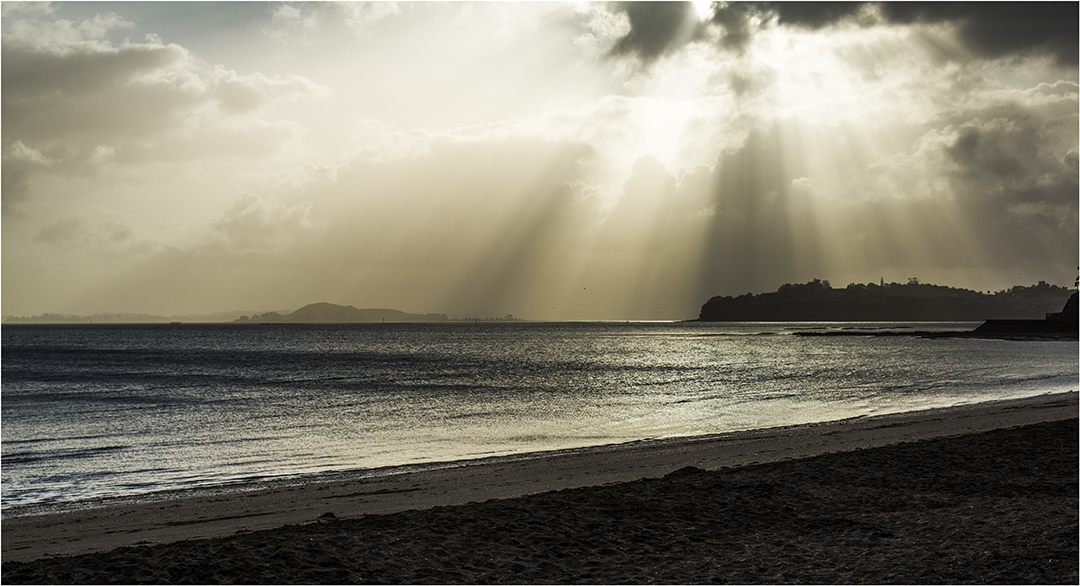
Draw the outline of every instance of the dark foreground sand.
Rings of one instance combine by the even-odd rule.
[[[27,562],[9,561],[9,552],[26,551],[9,546],[8,521],[4,521],[3,583],[181,582],[316,583],[376,582],[403,583],[1013,583],[1076,584],[1078,580],[1078,432],[1074,392],[1057,401],[1010,404],[999,410],[1001,414],[1055,414],[1043,423],[762,464],[706,470],[684,467],[657,478],[554,491],[521,497],[392,513],[330,518],[260,531],[237,530],[230,536],[123,548],[76,556],[38,558]],[[53,537],[63,532],[60,516],[41,516],[38,531]],[[884,420],[875,427],[879,435],[911,428],[911,420]],[[921,421],[956,426],[956,409],[922,416]],[[802,436],[838,433],[844,426],[805,429]],[[145,503],[126,510],[128,516],[161,510]],[[101,536],[115,530],[111,516],[101,513]],[[26,526],[16,524],[16,535],[33,544]],[[238,508],[236,494],[221,497]],[[611,460],[590,452],[591,461]]]

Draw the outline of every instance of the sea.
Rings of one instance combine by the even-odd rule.
[[[452,466],[480,458],[513,457],[537,452],[820,422],[1078,390],[1077,341],[1023,341],[883,335],[805,336],[809,333],[873,334],[971,330],[976,323],[445,322],[402,324],[300,324],[23,325],[2,327],[0,504],[5,516],[49,506],[194,488],[233,486],[340,471],[379,474],[407,467]]]

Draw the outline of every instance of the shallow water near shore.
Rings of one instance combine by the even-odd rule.
[[[1077,342],[857,336],[807,338],[791,334],[809,329],[878,328],[901,331],[970,330],[975,324],[845,324],[543,323],[483,323],[300,325],[137,325],[20,326],[3,328],[2,401],[2,502],[5,513],[22,506],[271,479],[333,471],[448,462],[493,456],[807,423],[1077,390]]]

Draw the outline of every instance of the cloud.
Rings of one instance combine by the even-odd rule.
[[[328,90],[301,76],[293,75],[270,77],[258,72],[242,76],[220,65],[214,68],[210,76],[208,93],[217,99],[223,110],[230,114],[240,114],[249,113],[264,107],[275,101],[294,99],[303,96],[319,96],[328,94]]]
[[[574,32],[573,39],[574,44],[590,54],[600,54],[609,53],[614,44],[631,32],[631,23],[624,12],[611,12],[604,5],[588,4],[570,13],[559,13],[558,22],[563,26],[571,28]]]
[[[1080,17],[1080,10],[1075,2],[883,2],[879,3],[851,2],[728,2],[717,4],[712,21],[722,29],[721,44],[723,48],[742,53],[752,40],[757,31],[773,22],[781,26],[801,27],[815,30],[842,24],[871,27],[884,23],[899,25],[931,24],[950,24],[956,26],[958,40],[975,56],[989,59],[1040,52],[1052,55],[1061,65],[1075,67],[1078,59],[1078,39],[1076,23]]]
[[[1073,154],[1080,136],[1080,89],[1075,82],[1060,81],[1053,84],[1042,84],[1024,91],[991,92],[974,107],[953,113],[944,120],[947,124],[935,133],[938,139],[926,142],[927,147],[938,150],[946,166],[945,175],[952,180],[958,193],[973,200],[973,206],[988,211],[1036,200],[1051,206],[1071,204],[1072,212],[1060,219],[1066,224],[1076,224],[1075,206],[1077,179]]]
[[[1070,114],[1054,119],[1044,119],[1027,112],[1007,118],[973,118],[947,129],[949,140],[943,146],[943,153],[952,167],[949,177],[955,194],[966,215],[976,223],[983,244],[998,255],[1010,258],[1022,256],[1052,258],[1069,262],[1064,256],[1074,254],[1078,223],[1077,200],[1080,184],[1070,153],[1075,152],[1077,119],[1075,107]]]
[[[862,14],[865,9],[865,4],[857,2],[759,2],[750,4],[765,12],[775,12],[780,24],[789,24],[813,28],[821,28],[841,21],[850,20]]]
[[[225,213],[223,219],[213,224],[213,229],[223,236],[231,248],[243,252],[255,250],[274,250],[287,245],[294,235],[312,229],[310,218],[312,203],[305,201],[290,207],[273,198],[260,198],[250,194],[245,194]]]
[[[3,167],[0,173],[2,184],[2,210],[3,216],[16,216],[20,214],[22,204],[27,201],[31,192],[29,170],[15,162],[3,162]]]
[[[343,14],[345,23],[350,29],[359,34],[369,33],[374,25],[383,20],[401,14],[401,9],[397,2],[389,2],[378,1],[374,2],[346,2],[336,6]]]
[[[83,220],[77,217],[71,217],[71,218],[45,226],[38,231],[34,238],[35,241],[47,243],[56,245],[61,244],[70,244],[87,239],[89,233]]]
[[[134,255],[141,257],[153,252],[157,247],[149,240],[137,238],[135,232],[126,222],[114,220],[92,223],[80,216],[74,216],[42,226],[32,238],[33,242],[81,254],[100,257],[109,261]]]
[[[997,3],[953,2],[889,2],[880,4],[881,13],[891,22],[907,24],[912,23],[957,22],[960,26],[960,36],[967,46],[981,56],[992,58],[1034,51],[1043,51],[1052,55],[1062,64],[1076,66],[1078,58],[1077,22],[1080,18],[1080,8],[1076,2],[1003,2]]]
[[[30,16],[38,18],[49,16],[53,14],[55,9],[50,2],[26,1],[10,1],[3,3],[0,7],[0,14],[4,18],[15,18],[21,16]]]
[[[751,20],[753,5],[741,3],[728,3],[715,9],[712,21],[721,27],[723,31],[721,38],[721,46],[737,53],[742,53],[752,40],[753,36],[753,24]]]
[[[839,2],[763,2],[748,4],[747,8],[777,15],[778,23],[817,29],[844,21],[873,24],[872,14],[877,14],[887,22],[895,24],[917,24],[952,23],[958,25],[960,40],[978,56],[990,58],[1040,51],[1053,55],[1061,64],[1073,66],[1077,65],[1078,47],[1077,22],[1080,18],[1080,9],[1075,2],[885,2],[878,3]]]
[[[629,18],[630,30],[611,48],[611,54],[619,56],[634,55],[649,63],[699,37],[702,31],[696,12],[692,4],[688,2],[625,2],[615,5],[616,10],[625,14]]]
[[[54,95],[83,95],[112,87],[129,85],[148,78],[151,74],[180,65],[190,57],[177,45],[163,45],[156,42],[132,43],[117,47],[104,43],[81,43],[76,41],[64,43],[27,43],[16,35],[3,35],[3,68],[4,102],[22,103],[50,98]]]
[[[12,46],[27,46],[38,50],[59,49],[73,45],[90,46],[101,43],[100,39],[113,29],[133,27],[133,23],[113,13],[97,14],[91,18],[76,22],[64,19],[51,20],[54,11],[48,3],[41,3],[42,9],[36,10],[10,10],[5,2],[4,18],[11,19],[3,38]]]
[[[177,44],[165,44],[151,35],[142,41],[114,44],[101,38],[110,30],[131,26],[116,15],[96,16],[79,22],[65,21],[38,22],[34,15],[8,23],[2,40],[4,211],[8,214],[27,200],[39,176],[94,173],[105,163],[128,164],[204,158],[220,155],[227,149],[227,156],[264,156],[278,145],[294,140],[301,133],[296,124],[266,120],[260,116],[271,105],[299,98],[325,96],[328,90],[299,75],[240,74],[222,66],[207,66]],[[30,149],[49,160],[49,165],[19,157],[18,149]]]
[[[4,215],[12,215],[18,213],[20,207],[28,198],[30,194],[30,178],[32,173],[47,166],[51,163],[41,152],[26,146],[21,140],[15,140],[4,149],[3,156],[2,183],[2,207]]]
[[[336,2],[332,3],[292,2],[276,4],[270,11],[271,21],[264,29],[265,34],[275,41],[288,45],[309,45],[315,36],[322,33],[327,23],[342,23],[356,35],[367,36],[373,32],[377,24],[385,19],[401,14],[401,7],[395,2]]]
[[[272,18],[271,23],[265,30],[266,34],[276,41],[288,44],[292,43],[303,44],[310,43],[311,37],[319,31],[322,25],[323,15],[322,5],[300,5],[293,3],[282,3],[274,6],[271,11]]]
[[[801,27],[815,29],[843,22],[853,22],[867,24],[874,24],[873,19],[869,17],[866,3],[855,2],[723,2],[716,3],[711,22],[721,28],[720,47],[741,55],[752,42],[756,33],[773,24]]]
[[[207,70],[198,65],[187,51],[176,45],[163,45],[158,42],[131,43],[116,47],[106,44],[72,45],[44,50],[9,44],[5,36],[3,59],[5,137],[13,137],[31,144],[41,141],[77,139],[87,135],[109,138],[145,138],[160,132],[177,130],[190,122],[192,116],[214,116],[217,107],[226,115],[250,113],[274,101],[325,94],[325,89],[300,76],[278,76],[271,78],[259,73],[243,75],[219,66]]]

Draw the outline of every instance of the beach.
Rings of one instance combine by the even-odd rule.
[[[286,481],[104,501],[66,511],[4,516],[2,531],[4,583],[171,582],[341,583],[346,582],[444,583],[796,583],[1077,583],[1077,392],[807,425],[653,441],[475,461],[439,468],[393,470],[376,477],[342,473]]]

